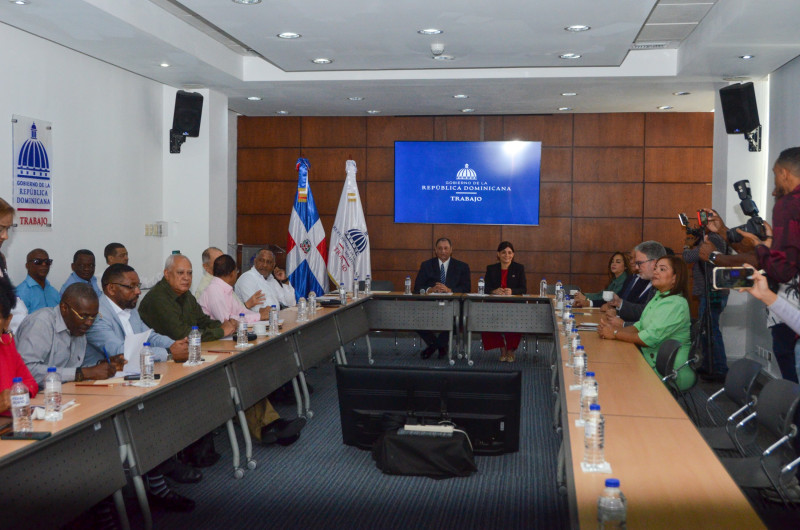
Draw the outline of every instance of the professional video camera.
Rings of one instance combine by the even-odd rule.
[[[749,180],[740,180],[733,184],[734,189],[737,193],[740,199],[740,205],[744,214],[751,217],[746,224],[736,227],[730,228],[727,232],[727,238],[729,242],[734,243],[742,242],[743,237],[735,230],[740,229],[748,233],[754,234],[763,241],[767,238],[766,230],[762,219],[758,215],[759,211],[752,197]]]

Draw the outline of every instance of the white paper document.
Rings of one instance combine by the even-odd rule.
[[[140,354],[143,348],[144,342],[147,342],[150,334],[150,330],[141,333],[130,335],[126,335],[124,346],[124,357],[127,362],[123,369],[123,374],[140,374]],[[119,372],[116,376],[120,376]]]

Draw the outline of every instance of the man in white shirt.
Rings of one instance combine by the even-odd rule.
[[[242,275],[235,284],[235,291],[241,300],[249,300],[256,292],[261,291],[265,297],[263,301],[249,308],[255,311],[261,308],[276,305],[278,308],[296,306],[295,290],[289,283],[285,271],[275,266],[275,256],[269,249],[260,249],[256,255],[253,267]]]

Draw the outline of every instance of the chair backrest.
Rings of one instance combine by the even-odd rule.
[[[682,344],[678,341],[673,339],[667,339],[661,343],[657,354],[655,367],[658,373],[663,377],[670,375],[674,372],[675,359]]]
[[[778,438],[788,433],[794,421],[796,409],[800,400],[800,385],[784,379],[773,379],[766,384],[759,395],[755,406],[757,422]]]
[[[761,370],[761,364],[751,359],[740,359],[731,365],[725,379],[724,392],[727,397],[735,404],[740,407],[749,402],[751,397],[754,384]]]

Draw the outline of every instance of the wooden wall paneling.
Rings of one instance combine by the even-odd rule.
[[[367,200],[365,206],[365,215],[369,217],[375,215],[394,216],[394,184],[391,182],[367,182],[365,196]]]
[[[434,137],[434,117],[382,117],[366,117],[367,131],[367,147],[394,147],[394,141],[432,141]]]
[[[358,117],[303,117],[301,123],[301,148],[316,147],[360,147],[366,145],[366,118]]]
[[[651,218],[676,218],[681,211],[691,217],[700,208],[711,206],[711,184],[669,183],[646,183],[644,195],[644,217]]]
[[[677,113],[667,112],[665,113],[646,113],[645,117],[646,129],[646,146],[698,146],[713,147],[714,112],[688,113]]]
[[[634,146],[644,146],[644,126],[645,122],[643,113],[609,113],[605,114],[574,114],[574,146],[601,146],[605,147]]]
[[[483,118],[480,116],[449,116],[445,118],[445,141],[482,141]]]
[[[446,237],[451,240],[454,252],[464,250],[475,250],[496,249],[497,245],[501,242],[501,226],[497,225],[468,225],[446,224],[433,225],[433,240],[430,245],[432,249],[437,238]]]
[[[341,195],[344,183],[344,179],[339,182],[315,182],[311,179],[311,188],[317,209],[321,217],[325,215],[335,216]],[[358,183],[359,193],[363,198],[366,183]],[[294,203],[294,195],[292,195],[292,206]],[[326,233],[328,233],[329,226],[326,226]]]
[[[572,115],[566,114],[558,115],[521,115],[505,116],[503,121],[504,125],[503,140],[540,141],[544,147],[571,147],[573,139],[573,120]]]
[[[446,132],[446,125],[448,116],[434,116],[434,141],[447,141]]]
[[[666,247],[671,247],[676,254],[681,256],[686,237],[685,229],[678,223],[677,215],[672,219],[644,219],[643,234],[643,239],[657,241]]]
[[[250,245],[277,244],[283,248],[286,247],[288,231],[288,215],[284,214],[274,214],[270,215],[241,215],[237,216],[237,238],[239,243]]]
[[[667,148],[647,147],[645,151],[645,180],[649,182],[699,182],[708,183],[712,182],[713,148],[709,147],[691,147]]]
[[[391,281],[393,285],[393,290],[401,292],[404,290],[404,281],[407,275],[411,278],[412,283],[412,287],[415,280],[418,269],[414,268],[415,269],[408,269],[401,271],[391,271],[377,270],[373,269],[372,272],[373,281],[376,280]]]
[[[504,117],[502,116],[482,116],[483,124],[483,141],[503,141]]]
[[[576,183],[573,187],[573,217],[642,217],[642,204],[643,184],[639,183]]]
[[[425,250],[433,248],[433,225],[427,224],[395,224],[392,216],[370,216],[369,220],[371,224],[368,227],[370,238],[370,245],[372,249],[421,249]]]
[[[240,215],[280,214],[287,216],[287,227],[288,225],[288,217],[294,204],[297,187],[296,182],[278,181],[274,182],[252,181],[240,181],[237,186],[237,210]],[[316,186],[312,186],[312,190],[316,191]]]
[[[621,182],[643,182],[644,170],[644,149],[640,147],[606,147],[602,148],[588,147],[575,147],[574,152],[574,181]]]
[[[616,251],[627,252],[633,247],[620,248],[611,251],[601,252],[584,252],[576,251],[572,253],[571,270],[572,274],[597,274],[606,275],[608,268],[608,262],[611,257],[612,253]]]
[[[572,240],[572,250],[578,252],[594,251],[599,252],[612,252],[619,249],[629,249],[641,242],[642,226],[641,220],[626,218],[577,218],[573,219]]]
[[[540,184],[540,217],[568,217],[572,215],[573,194],[573,186],[568,183],[560,183],[544,182]]]
[[[393,146],[390,148],[377,148],[373,147],[367,149],[367,179],[370,181],[387,181],[394,182],[394,150]]]
[[[306,148],[302,149],[303,154],[310,162],[309,177],[312,183],[323,181],[335,181],[344,183],[346,176],[346,162],[351,159],[355,161],[357,170],[356,181],[367,181],[366,149],[362,147],[347,147],[345,148]]]
[[[585,293],[595,293],[603,291],[608,284],[607,276],[594,274],[577,274],[573,273],[570,280],[573,285],[577,285],[580,290]]]
[[[253,117],[239,116],[237,122],[237,137],[238,147],[292,147],[300,145],[300,137],[301,117]]]
[[[514,245],[517,252],[524,251],[570,251],[571,219],[566,217],[540,217],[540,226],[515,226],[507,225],[502,227],[502,240],[508,240]]]
[[[301,152],[299,148],[293,147],[291,148],[238,148],[237,153],[237,180],[242,181],[250,180],[271,181],[297,181],[296,164]]]
[[[550,182],[554,181],[563,182],[568,182],[572,180],[573,170],[573,163],[572,159],[573,153],[573,149],[561,147],[554,148],[542,147],[542,153],[540,175],[541,182]]]
[[[539,252],[528,252],[518,250],[515,254],[515,261],[517,261],[525,266],[529,292],[538,291],[538,285],[543,275],[548,274],[562,274],[565,278],[569,273],[570,253],[565,251]],[[515,243],[515,248],[518,248]]]
[[[434,256],[432,250],[371,249],[371,258],[373,270],[400,271],[404,271],[411,267],[417,267],[424,261]]]

